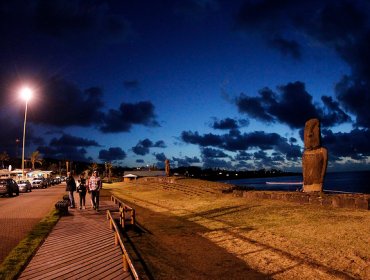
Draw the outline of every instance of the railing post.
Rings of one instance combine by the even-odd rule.
[[[118,234],[116,231],[114,235],[115,237],[115,246],[117,246],[119,242],[118,241]]]
[[[110,224],[109,226],[111,230],[113,230],[113,222],[111,218],[109,222]]]
[[[125,254],[122,255],[123,267],[123,269],[126,273],[128,270],[128,264]]]
[[[131,214],[131,225],[134,225],[135,223],[135,209],[132,209]]]

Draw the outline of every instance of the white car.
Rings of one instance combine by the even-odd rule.
[[[39,178],[34,178],[32,181],[32,188],[46,188],[47,186],[46,182],[43,179]]]
[[[17,181],[17,182],[19,189],[20,192],[29,192],[27,191],[31,192],[32,191],[32,187],[31,183],[27,180],[21,180]]]

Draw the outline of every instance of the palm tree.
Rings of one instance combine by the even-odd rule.
[[[108,172],[108,180],[110,183],[111,179],[111,170],[113,166],[111,162],[106,162],[105,165]]]
[[[0,159],[2,166],[3,169],[4,167],[4,162],[9,160],[10,158],[6,151],[5,151],[1,153],[0,154]]]
[[[32,169],[35,169],[35,163],[38,163],[42,165],[42,159],[40,155],[40,152],[36,150],[37,151],[34,151],[31,155],[30,160],[32,165]]]
[[[91,173],[96,170],[98,169],[98,164],[94,162],[94,163],[91,164],[88,168]]]

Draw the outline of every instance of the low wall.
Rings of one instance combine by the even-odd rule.
[[[156,177],[144,177],[140,179],[146,182],[161,182],[170,183],[174,183],[176,179],[173,177],[162,177],[160,176]]]
[[[293,192],[262,191],[256,191],[234,190],[233,193],[234,196],[243,197],[250,199],[267,199],[280,200],[294,202],[302,204],[309,204],[325,206],[330,207],[340,208],[344,208],[361,209],[370,210],[370,195],[362,194],[329,194]]]

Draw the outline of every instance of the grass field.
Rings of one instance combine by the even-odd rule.
[[[151,275],[156,279],[264,279],[268,278],[279,279],[370,279],[370,212],[364,210],[338,209],[273,200],[250,200],[222,193],[228,186],[224,184],[188,179],[179,179],[173,184],[153,181],[147,182],[140,180],[134,183],[114,183],[103,187],[136,209],[138,223],[147,231],[142,234],[132,234],[131,239],[148,267]]]

